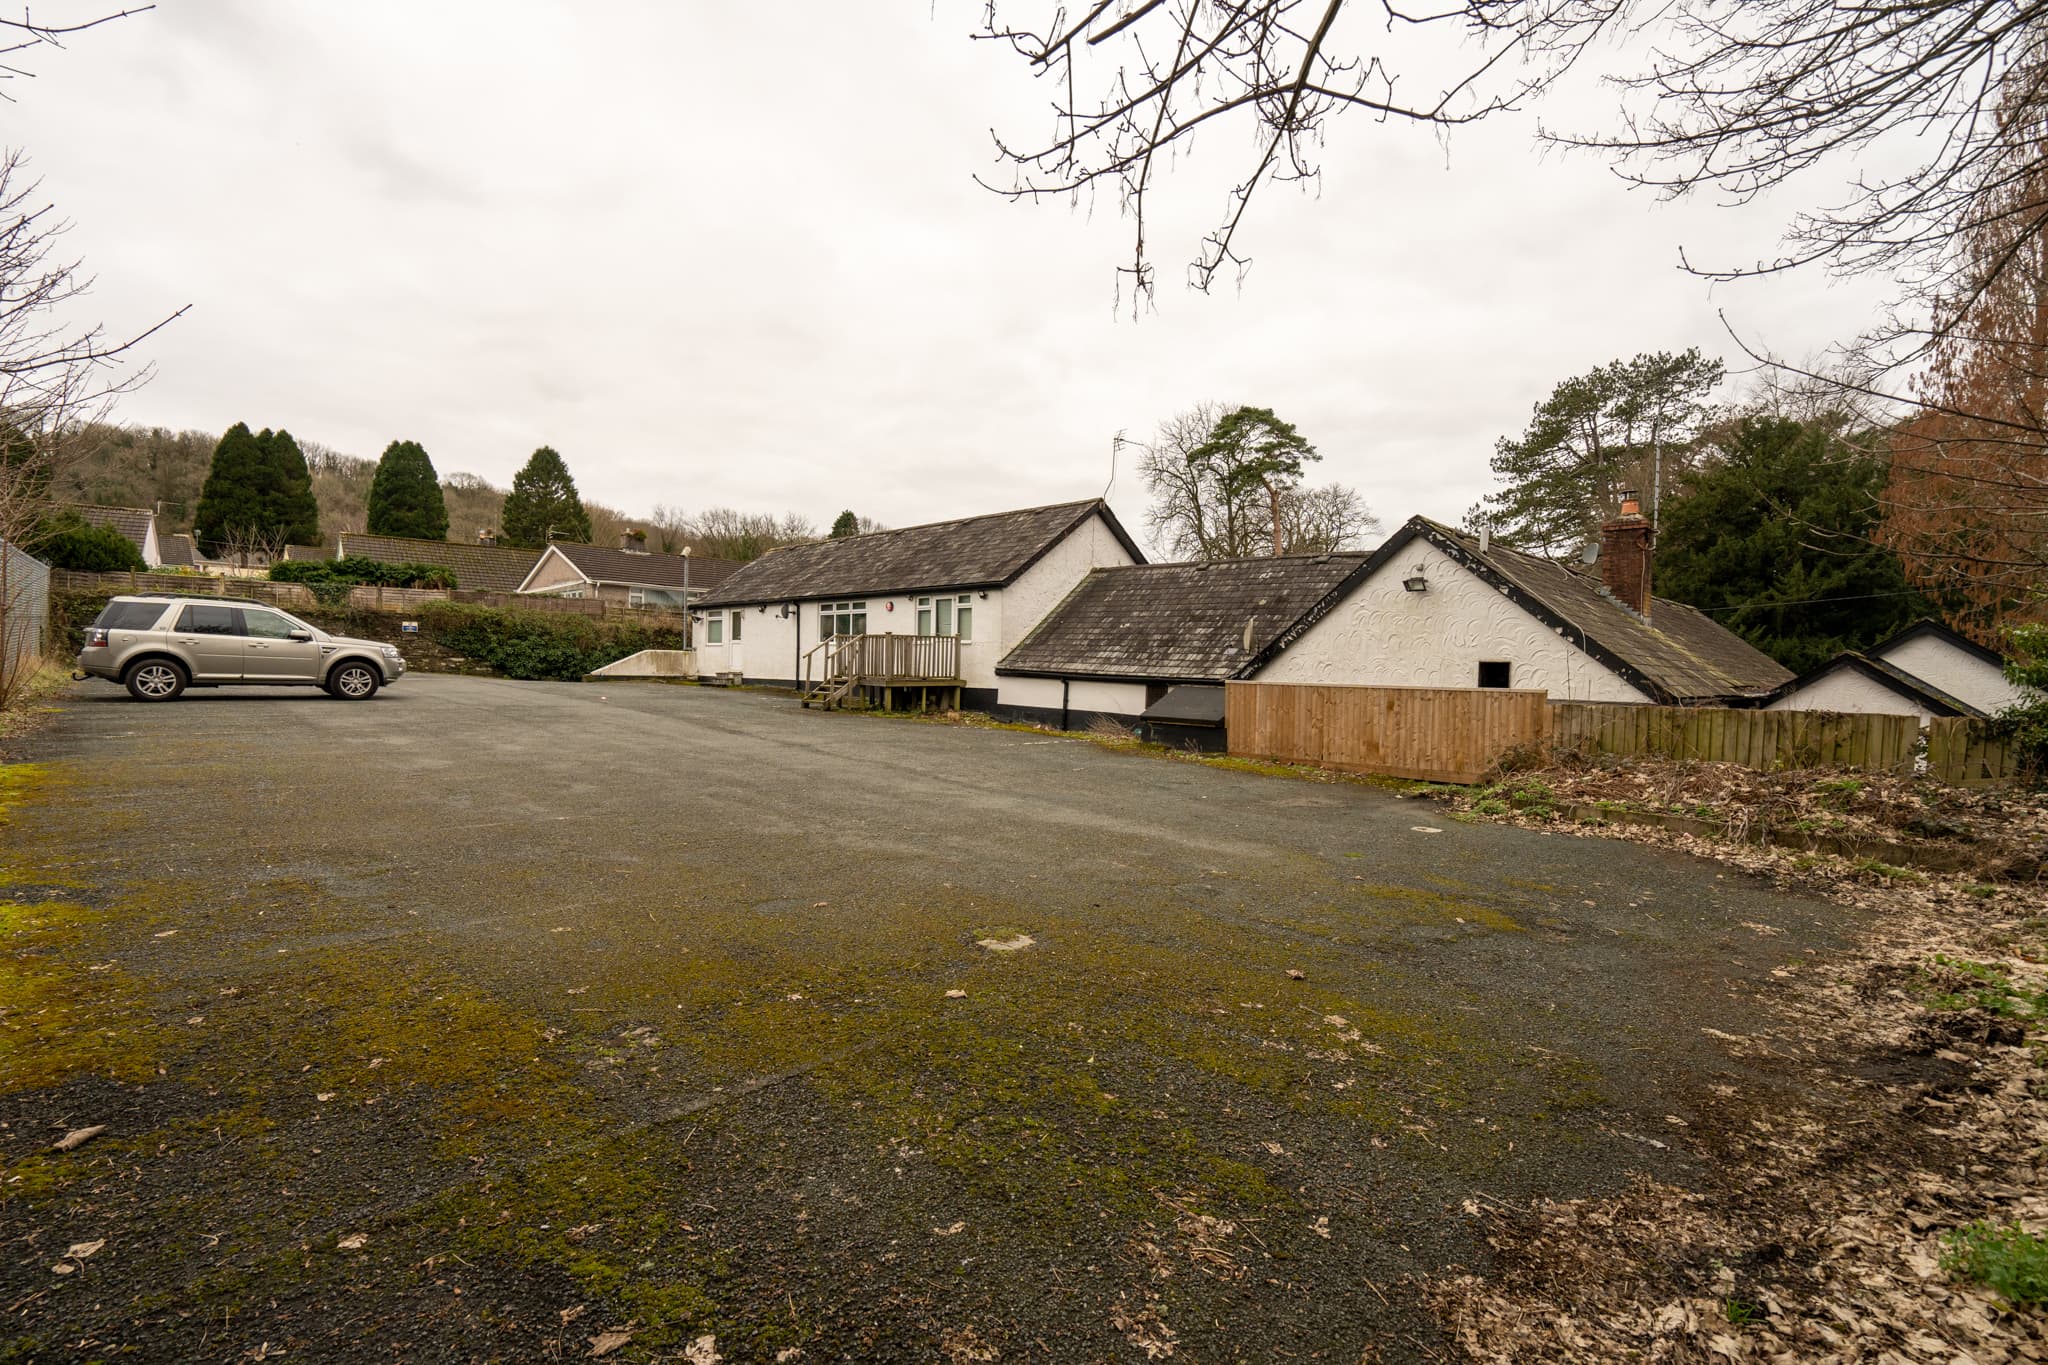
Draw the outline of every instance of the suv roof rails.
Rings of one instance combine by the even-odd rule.
[[[179,600],[222,605],[254,606],[268,608],[278,607],[278,603],[257,599],[217,596],[213,594],[184,594],[164,592],[116,594],[121,597],[144,600]]]

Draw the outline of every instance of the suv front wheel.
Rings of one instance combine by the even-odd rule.
[[[170,701],[180,697],[187,684],[187,677],[181,666],[168,659],[152,658],[141,661],[129,669],[124,680],[126,688],[134,699],[146,702]]]
[[[381,680],[377,670],[369,664],[358,661],[347,661],[338,666],[328,680],[327,689],[334,697],[345,700],[366,700],[373,696],[379,688]]]

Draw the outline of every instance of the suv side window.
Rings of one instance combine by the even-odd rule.
[[[178,618],[176,629],[181,632],[194,634],[239,636],[243,634],[240,609],[229,607],[193,604],[185,607]]]
[[[167,603],[163,602],[109,602],[92,624],[108,630],[149,630],[165,613]]]
[[[288,639],[292,630],[299,628],[295,623],[274,612],[258,609],[242,609],[244,633],[252,637],[283,640]]]

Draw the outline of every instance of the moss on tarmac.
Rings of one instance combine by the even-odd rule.
[[[1653,850],[1489,826],[1427,827],[1429,810],[1378,789],[1139,759],[1040,734],[815,714],[766,695],[412,676],[366,706],[300,693],[202,693],[158,707],[88,683],[0,779],[0,1359],[477,1358],[587,1357],[601,1332],[631,1333],[610,1359],[669,1359],[707,1332],[726,1359],[1141,1359],[1167,1341],[1189,1359],[1418,1357],[1444,1344],[1408,1279],[1485,1259],[1465,1203],[1600,1193],[1640,1171],[1685,1178],[1677,1118],[1708,1084],[1773,1085],[1768,1072],[1735,1076],[1701,1030],[1742,1031],[1766,1007],[1771,967],[1851,933],[1838,908],[1780,897],[1714,866]],[[98,1124],[105,1133],[66,1152],[56,1139]]]

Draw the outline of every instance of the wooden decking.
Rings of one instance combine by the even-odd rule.
[[[802,705],[828,709],[857,704],[895,710],[899,693],[914,693],[920,711],[933,702],[935,693],[957,710],[963,682],[959,672],[959,641],[957,637],[880,634],[837,636],[821,642],[805,654],[801,691]]]

